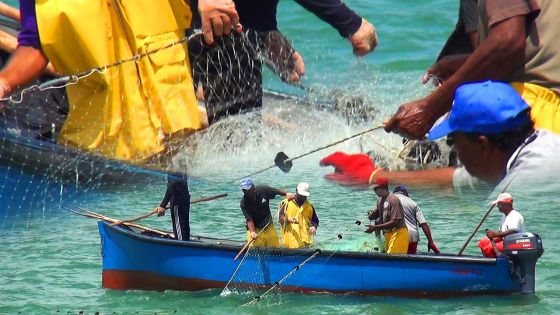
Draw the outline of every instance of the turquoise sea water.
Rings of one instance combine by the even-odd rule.
[[[87,313],[192,314],[237,314],[296,313],[345,314],[368,313],[395,314],[418,313],[426,314],[521,313],[549,314],[558,312],[560,305],[560,249],[556,242],[560,237],[557,225],[558,196],[552,196],[529,209],[518,209],[525,215],[527,228],[542,235],[546,252],[537,265],[537,292],[536,296],[479,297],[448,299],[421,299],[276,293],[257,305],[240,308],[249,297],[234,295],[219,297],[220,289],[198,292],[157,292],[105,290],[101,288],[101,260],[96,221],[69,214],[63,207],[75,204],[118,218],[133,217],[151,210],[160,201],[165,189],[165,180],[99,188],[68,187],[44,181],[39,177],[22,177],[18,171],[8,170],[1,184],[0,193],[19,192],[9,199],[18,206],[0,213],[0,236],[3,248],[0,252],[0,313],[47,314],[83,312]],[[436,56],[456,21],[457,1],[447,0],[430,1],[348,0],[348,4],[376,26],[381,44],[374,53],[358,60],[352,55],[350,45],[328,26],[291,1],[281,1],[278,14],[280,29],[294,42],[294,46],[306,60],[306,75],[302,84],[329,89],[340,89],[366,97],[379,111],[376,122],[393,112],[401,103],[427,93],[430,88],[420,85],[420,77]],[[219,144],[207,142],[208,150],[198,150],[195,157],[189,157],[190,172],[201,178],[190,183],[193,198],[227,192],[230,196],[220,201],[194,205],[191,210],[191,232],[195,234],[236,239],[243,239],[244,220],[238,208],[240,193],[234,179],[268,165],[277,151],[282,150],[293,156],[363,129],[367,125],[347,126],[338,115],[311,110],[291,119],[298,124],[293,130],[281,131],[253,126],[240,136],[248,142],[232,147],[227,140]],[[255,177],[255,181],[293,190],[298,182],[304,180],[312,184],[312,197],[321,221],[317,237],[318,245],[342,249],[358,249],[368,238],[359,228],[351,229],[344,241],[332,242],[338,233],[349,228],[371,208],[375,200],[373,192],[340,187],[322,179],[329,170],[318,168],[318,160],[333,150],[315,154],[297,161],[289,174],[273,170]],[[419,202],[430,224],[435,241],[443,252],[456,253],[487,209],[484,194],[455,195],[451,189],[443,190],[413,190],[411,195]],[[300,93],[266,73],[266,87],[287,92]],[[165,218],[149,218],[142,223],[162,229],[170,229],[169,213]],[[384,143],[393,144],[401,139],[378,132],[374,135]],[[500,218],[495,211],[483,228],[495,228]],[[358,151],[357,142],[350,142],[335,148],[348,151]],[[479,232],[467,252],[476,255],[475,241],[484,234]],[[423,237],[418,247],[425,251],[426,243]]]

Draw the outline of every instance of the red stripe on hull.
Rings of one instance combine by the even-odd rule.
[[[138,271],[118,270],[104,270],[102,274],[102,288],[121,290],[133,290],[131,289],[161,291],[167,290],[186,291],[196,291],[213,288],[223,288],[226,284],[225,282],[190,278],[182,278],[165,276],[154,273]],[[345,291],[314,289],[290,286],[280,286],[279,290],[290,292],[315,293],[346,294],[385,296],[393,296],[419,298],[443,298],[478,295],[505,295],[515,293],[504,291],[469,291],[447,292],[436,292],[405,290],[386,290],[364,291]],[[263,286],[262,289],[268,289],[270,286]],[[251,285],[252,289],[256,286]]]
[[[205,280],[197,279],[172,277],[148,272],[138,271],[116,270],[104,270],[102,274],[102,287],[105,288],[119,290],[127,290],[132,289],[162,291],[166,290],[187,291],[196,291],[211,288],[223,288],[226,283],[218,281]]]

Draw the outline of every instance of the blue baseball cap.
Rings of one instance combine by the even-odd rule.
[[[253,182],[251,177],[245,177],[240,180],[240,188],[244,190],[248,190],[249,189],[253,186]]]
[[[528,104],[524,101],[514,88],[504,82],[486,81],[487,82],[470,83],[462,85],[456,89],[453,105],[448,117],[439,124],[433,127],[428,134],[428,140],[434,140],[443,137],[452,132],[478,133],[486,135],[497,134],[506,131],[516,129],[526,124],[530,123],[530,117],[525,112],[529,108]]]
[[[405,196],[409,196],[407,188],[405,185],[398,185],[393,189],[393,193],[395,194],[399,193],[405,195]]]

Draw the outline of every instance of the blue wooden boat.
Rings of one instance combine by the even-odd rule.
[[[481,294],[506,294],[534,291],[534,265],[542,253],[542,245],[537,235],[527,233],[512,240],[514,252],[496,258],[444,255],[390,255],[386,254],[338,251],[321,251],[278,287],[282,290],[304,292],[327,292],[339,294],[348,293],[375,295],[416,296],[439,297]],[[190,242],[145,235],[131,229],[99,222],[102,251],[102,284],[104,288],[123,290],[130,289],[155,290],[198,290],[224,287],[240,262],[232,260],[244,244],[240,242],[192,236]],[[260,254],[247,256],[242,267],[253,271],[249,285],[265,288],[273,285],[298,265],[318,251],[313,249],[277,249],[259,249]],[[532,260],[528,262],[518,255],[531,254]],[[521,244],[529,244],[524,252]]]

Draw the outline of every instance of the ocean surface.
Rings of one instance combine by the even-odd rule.
[[[557,209],[560,197],[554,195],[531,208],[517,209],[524,214],[528,230],[541,233],[546,251],[537,266],[536,296],[495,296],[441,299],[415,299],[345,295],[276,293],[254,306],[239,307],[249,299],[247,295],[220,296],[221,290],[207,290],[199,292],[173,292],[115,291],[101,288],[101,267],[100,244],[96,221],[71,214],[66,208],[79,206],[120,219],[134,217],[152,210],[161,201],[166,187],[165,178],[142,182],[129,182],[125,185],[65,184],[43,178],[39,172],[25,173],[17,169],[0,167],[0,193],[4,204],[0,205],[0,314],[94,314],[299,314],[304,313],[327,314],[466,314],[495,313],[543,314],[560,313],[560,253]],[[180,160],[184,160],[192,177],[190,187],[193,198],[227,192],[229,196],[221,200],[193,205],[191,209],[191,234],[242,240],[245,232],[244,219],[239,208],[240,191],[236,179],[271,164],[276,152],[283,151],[292,157],[378,124],[397,109],[399,105],[428,93],[431,88],[420,83],[423,72],[431,65],[456,22],[459,1],[447,0],[423,1],[409,0],[391,1],[346,0],[347,4],[377,27],[380,43],[375,52],[361,59],[353,56],[350,44],[333,29],[292,1],[281,1],[278,12],[279,27],[291,40],[306,61],[306,73],[301,85],[320,92],[315,96],[322,97],[333,91],[339,94],[362,97],[376,113],[372,120],[362,123],[349,123],[335,112],[283,102],[265,105],[265,111],[273,116],[286,116],[288,128],[254,122],[254,116],[246,115],[234,118],[228,136],[212,134],[199,137],[196,150],[182,152]],[[316,246],[359,251],[371,237],[352,225],[374,206],[375,198],[373,191],[346,188],[327,181],[323,177],[331,170],[318,167],[318,160],[336,150],[351,152],[367,151],[372,143],[380,143],[398,151],[401,138],[378,131],[364,140],[354,140],[295,161],[288,175],[276,169],[255,176],[254,181],[293,191],[300,180],[311,183],[311,201],[315,204],[320,220]],[[450,189],[413,189],[410,194],[420,205],[430,225],[435,242],[444,253],[457,253],[488,208],[487,195],[480,193],[458,195]],[[303,96],[302,90],[284,84],[267,70],[265,74],[265,88]],[[142,224],[169,230],[172,222],[168,213],[165,217],[145,219]],[[482,228],[496,228],[501,215],[495,210]],[[477,254],[476,242],[484,234],[480,230],[468,247],[467,254]],[[338,233],[351,229],[342,241],[333,241]],[[419,249],[426,251],[426,241],[422,234]]]

